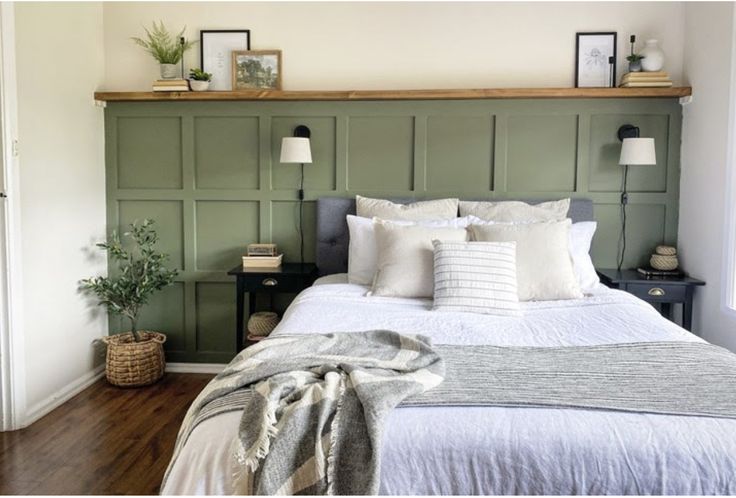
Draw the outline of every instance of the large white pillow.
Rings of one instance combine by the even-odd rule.
[[[403,226],[392,222],[377,220],[375,224],[376,245],[378,250],[377,269],[370,295],[379,296],[410,297],[431,297],[434,291],[433,271],[434,257],[432,240],[449,241],[465,241],[467,237],[467,229],[444,227]]]
[[[359,196],[356,196],[356,213],[358,217],[371,218],[375,217],[387,220],[417,221],[456,218],[458,210],[458,199],[442,199],[416,202],[408,204],[399,204],[383,199],[376,199]]]
[[[590,250],[593,238],[597,227],[597,223],[593,221],[587,222],[580,222],[572,224],[569,234],[569,241],[570,255],[572,259],[575,275],[582,292],[589,292],[598,285],[600,281],[590,255]],[[457,218],[468,220],[468,225],[480,225],[493,224],[497,222],[483,220],[475,216],[469,216],[464,218]]]
[[[513,316],[519,315],[519,302],[517,288],[516,265],[516,242],[451,242],[434,240],[434,296],[433,311],[467,312]]]
[[[574,299],[583,297],[582,293],[574,272],[569,247],[569,233],[572,221],[567,220],[524,224],[504,224],[470,225],[471,240],[494,242],[516,242],[516,258],[519,301],[536,301]]]
[[[348,277],[348,282],[352,284],[367,285],[372,285],[377,267],[377,251],[374,224],[374,220],[351,215],[347,215],[347,220],[349,232]],[[406,226],[417,225],[428,227],[443,227],[464,228],[468,226],[470,218],[453,218],[445,220],[432,220],[415,222],[407,221],[392,221],[396,224]]]
[[[566,219],[570,204],[570,198],[546,202],[532,205],[519,201],[503,201],[493,202],[483,201],[479,202],[469,201],[459,201],[459,209],[461,217],[472,215],[488,221],[505,222],[527,222],[560,221]]]

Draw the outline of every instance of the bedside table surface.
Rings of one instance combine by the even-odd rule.
[[[616,284],[624,282],[629,283],[642,283],[647,284],[658,283],[663,283],[671,285],[693,285],[700,286],[705,285],[705,282],[688,276],[682,277],[656,277],[648,278],[635,270],[598,269],[596,269],[597,273],[601,276],[603,280]]]
[[[228,275],[252,275],[256,276],[263,275],[308,275],[316,272],[317,270],[316,264],[312,263],[285,263],[277,268],[243,268],[241,264],[228,271]]]

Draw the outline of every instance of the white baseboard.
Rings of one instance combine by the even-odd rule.
[[[104,376],[105,370],[105,365],[103,364],[91,371],[86,373],[41,401],[28,408],[24,418],[23,427],[27,427],[39,419],[87,388]]]
[[[166,368],[166,372],[177,373],[192,373],[215,374],[220,373],[227,365],[223,363],[182,363],[178,362],[168,363],[167,361]]]

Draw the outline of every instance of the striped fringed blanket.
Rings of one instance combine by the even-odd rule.
[[[402,406],[507,406],[597,409],[693,416],[736,418],[736,355],[722,348],[702,342],[658,342],[569,347],[433,346],[434,353],[423,339],[384,332],[272,338],[246,350],[200,395],[186,416],[169,469],[192,429],[200,422],[225,411],[243,410],[237,449],[236,472],[250,480],[240,480],[239,492],[287,494],[297,493],[371,494],[377,492],[381,426],[385,414],[400,401]],[[441,382],[443,365],[436,354],[444,360],[445,380]],[[315,401],[329,397],[329,402],[315,405]],[[252,389],[238,388],[259,381]],[[256,472],[240,472],[246,468],[256,468]]]
[[[444,365],[425,337],[403,335],[388,331],[371,332],[277,337],[266,339],[240,353],[197,397],[188,411],[179,434],[172,464],[194,426],[202,419],[197,417],[204,407],[246,386],[252,386],[234,444],[234,494],[264,494],[275,495],[314,494],[358,495],[378,493],[380,446],[384,419],[392,409],[409,396],[419,394],[440,384],[444,375]]]

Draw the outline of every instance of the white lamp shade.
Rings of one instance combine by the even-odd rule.
[[[312,158],[309,138],[297,137],[284,137],[282,140],[280,158],[280,163],[312,163]]]
[[[656,165],[655,143],[654,138],[625,138],[623,141],[619,162],[620,165]]]

